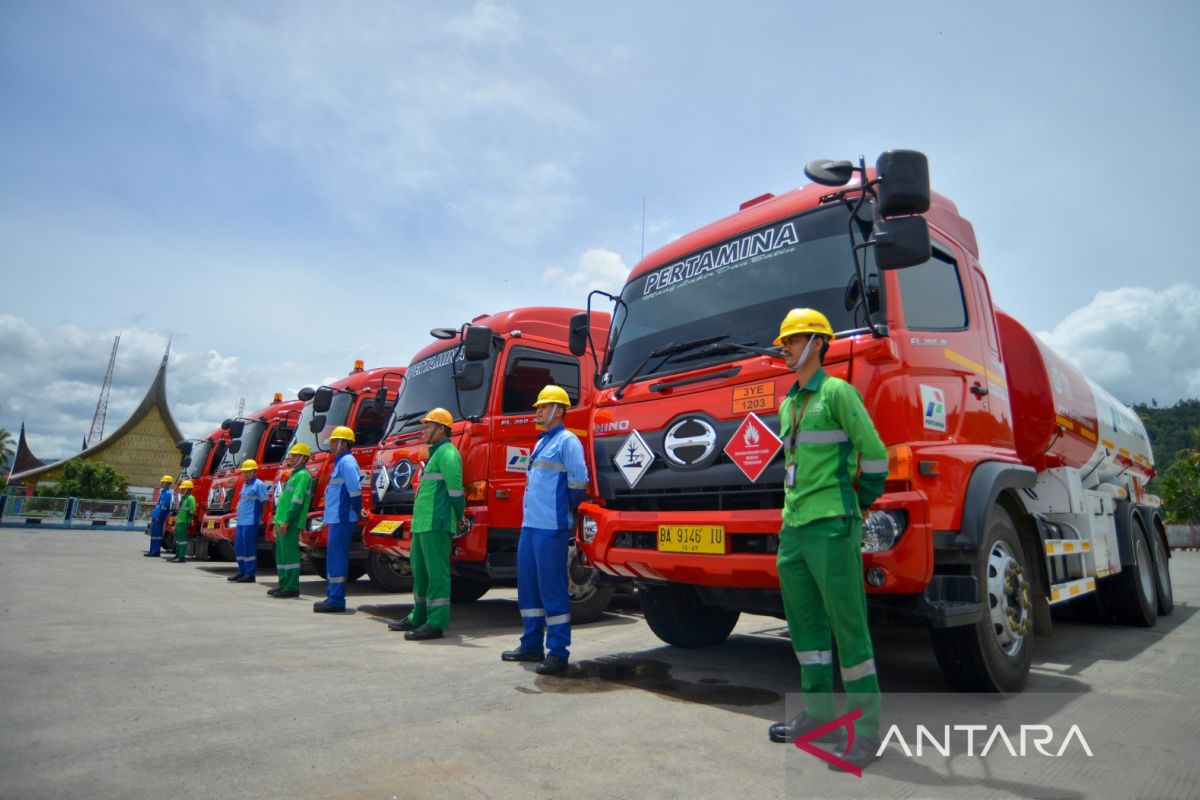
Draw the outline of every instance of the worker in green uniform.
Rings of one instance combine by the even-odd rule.
[[[826,316],[812,309],[793,309],[785,316],[775,341],[797,379],[780,406],[780,422],[786,457],[784,510],[778,545],[777,568],[791,641],[801,668],[805,711],[790,720],[770,725],[770,740],[787,743],[840,716],[835,707],[831,630],[838,646],[839,666],[846,698],[843,714],[861,708],[851,748],[839,744],[834,754],[860,768],[874,759],[879,748],[880,694],[868,625],[861,552],[862,523],[868,507],[881,495],[888,472],[887,452],[854,386],[823,371],[821,363],[835,335]],[[839,738],[837,728],[819,739],[827,742]]]
[[[312,452],[308,444],[298,441],[290,449],[288,455],[291,474],[277,497],[273,523],[275,528],[275,555],[278,584],[277,588],[267,591],[268,595],[280,599],[299,597],[300,559],[299,535],[307,521],[312,492],[312,476],[305,467]]]
[[[168,563],[185,563],[188,541],[188,532],[195,515],[196,507],[196,501],[192,494],[194,483],[190,480],[184,480],[179,486],[181,497],[179,507],[176,513],[173,536],[174,536],[176,554]]]
[[[448,410],[434,407],[422,420],[428,453],[415,500],[411,525],[412,538],[410,561],[413,578],[413,609],[406,618],[389,624],[389,630],[404,631],[406,640],[428,640],[442,637],[450,619],[450,558],[452,538],[463,525],[464,500],[461,456],[449,440],[453,418]]]

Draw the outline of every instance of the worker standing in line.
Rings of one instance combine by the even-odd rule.
[[[862,522],[869,506],[881,495],[888,472],[887,452],[857,390],[847,382],[828,375],[822,368],[823,358],[835,335],[826,316],[812,309],[793,309],[785,316],[775,342],[797,379],[780,406],[781,431],[786,458],[784,510],[776,563],[790,636],[801,670],[804,711],[790,720],[770,725],[769,739],[788,743],[839,716],[835,706],[831,630],[838,647],[841,677],[846,696],[844,711],[862,710],[851,747],[839,743],[834,754],[860,768],[877,758],[881,700],[869,630],[861,554]],[[824,741],[836,741],[838,729],[820,738]]]
[[[300,559],[299,533],[306,524],[312,491],[312,476],[305,467],[312,452],[308,444],[298,441],[290,449],[288,455],[291,473],[278,498],[274,516],[275,534],[275,557],[278,581],[278,587],[267,592],[271,596],[280,599],[299,597]]]
[[[226,580],[233,582],[256,583],[257,545],[259,528],[262,523],[264,505],[269,497],[269,491],[265,483],[257,478],[257,462],[252,459],[246,459],[241,466],[243,476],[236,513],[235,552],[238,564],[238,573]]]
[[[518,546],[518,600],[524,631],[518,648],[501,653],[504,661],[528,662],[541,661],[534,671],[544,675],[557,674],[567,670],[571,630],[568,569],[567,558],[575,511],[585,495],[588,478],[582,443],[562,424],[571,400],[564,389],[554,385],[548,385],[541,390],[535,403],[537,425],[542,431],[529,459],[522,525]]]
[[[453,418],[448,410],[434,407],[422,420],[428,453],[415,500],[411,524],[412,539],[410,561],[413,578],[413,609],[406,618],[389,624],[389,630],[406,631],[405,640],[424,640],[441,638],[449,624],[451,587],[450,568],[451,545],[455,532],[462,529],[464,502],[461,456],[450,440]]]
[[[179,507],[176,514],[174,530],[175,552],[175,557],[168,560],[172,563],[185,563],[188,544],[188,533],[196,511],[196,502],[192,494],[194,483],[189,479],[181,482],[179,486],[180,498]]]
[[[175,479],[169,475],[163,475],[160,481],[160,493],[151,515],[150,536],[150,550],[144,553],[144,557],[160,557],[161,547],[165,524],[173,503],[173,493],[171,488]]]
[[[353,430],[346,426],[337,426],[329,437],[329,445],[334,464],[324,497],[324,521],[328,529],[326,566],[327,576],[326,599],[314,604],[313,611],[317,613],[335,613],[345,611],[345,585],[349,569],[349,549],[352,536],[362,512],[361,473],[350,449],[355,437]]]

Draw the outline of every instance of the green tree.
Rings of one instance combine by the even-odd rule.
[[[58,496],[97,499],[126,500],[128,496],[129,478],[107,463],[96,461],[86,461],[75,459],[67,463],[63,469],[63,476],[59,483]]]
[[[10,461],[15,455],[16,443],[11,433],[7,429],[0,428],[0,467],[6,468]]]
[[[1192,440],[1192,447],[1180,450],[1175,453],[1174,461],[1164,474],[1159,478],[1157,488],[1163,498],[1166,515],[1166,521],[1178,523],[1200,523],[1200,428],[1192,428],[1190,432]]]

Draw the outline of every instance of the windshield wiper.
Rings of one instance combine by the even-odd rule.
[[[654,358],[663,359],[655,366],[655,370],[671,357],[701,347],[707,346],[726,339],[729,335],[720,335],[686,342],[679,342],[668,344],[649,352],[638,366],[617,389],[613,397],[620,400],[626,387],[642,373],[647,364]]]
[[[699,360],[741,352],[753,353],[776,358],[782,357],[778,348],[764,348],[755,346],[749,343],[726,343],[724,344],[713,344],[698,352],[688,352],[668,359],[667,363],[679,363]]]
[[[394,417],[394,418],[383,438],[393,435],[393,430],[398,434],[415,418],[422,416],[428,412],[425,411],[414,412]],[[399,427],[396,426],[399,422]]]

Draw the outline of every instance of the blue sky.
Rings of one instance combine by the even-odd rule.
[[[110,414],[114,426],[136,403],[172,334],[171,399],[184,432],[195,435],[231,413],[242,395],[250,409],[285,391],[345,373],[356,356],[376,365],[405,363],[434,327],[522,304],[579,305],[590,287],[616,288],[641,254],[642,197],[647,204],[646,251],[734,210],[744,199],[801,185],[805,161],[913,146],[929,154],[934,185],[973,221],[996,301],[1128,401],[1200,396],[1198,282],[1190,246],[1191,202],[1175,188],[1196,185],[1200,12],[1190,3],[857,3],[724,3],[194,3],[50,2],[0,3],[0,426],[15,429],[25,417],[36,452],[66,455],[87,430],[114,332],[124,334]]]

